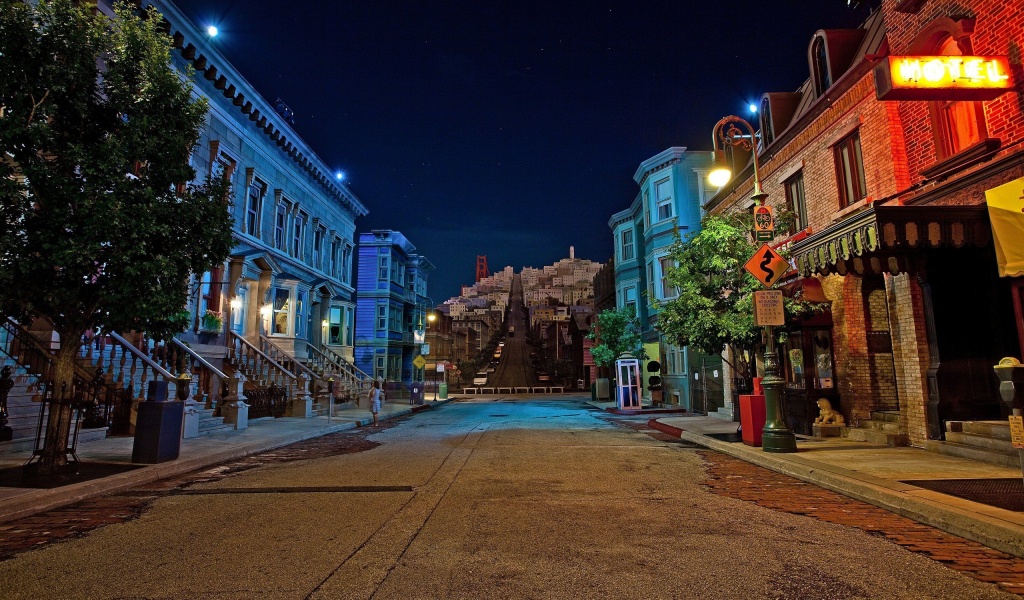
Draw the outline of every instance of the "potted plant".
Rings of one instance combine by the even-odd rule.
[[[201,317],[200,324],[199,338],[201,343],[207,343],[221,333],[223,325],[222,317],[220,312],[211,310],[207,310],[205,314]]]

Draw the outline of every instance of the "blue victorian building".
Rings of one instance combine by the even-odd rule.
[[[355,366],[376,379],[384,379],[392,390],[397,388],[401,394],[415,381],[424,381],[423,369],[415,366],[414,359],[422,354],[427,313],[431,305],[427,292],[428,275],[434,270],[434,265],[424,257],[415,253],[415,247],[400,232],[389,230],[375,230],[358,235],[358,255],[355,336]]]
[[[658,310],[655,303],[670,300],[677,295],[664,277],[669,263],[668,252],[677,235],[684,237],[700,230],[703,203],[715,192],[705,188],[705,177],[712,160],[711,152],[688,152],[685,147],[671,147],[639,164],[634,178],[640,189],[630,208],[613,214],[609,221],[614,240],[615,303],[618,308],[633,306],[640,320],[645,347],[649,360],[660,362],[665,401],[690,407],[690,361],[687,349],[678,347],[665,340],[657,329]],[[644,380],[652,375],[644,366]]]

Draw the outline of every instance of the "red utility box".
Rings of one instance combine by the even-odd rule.
[[[765,398],[763,394],[739,395],[740,405],[740,412],[742,431],[742,439],[745,444],[761,448],[763,429],[766,423],[766,415]],[[755,384],[756,388],[760,386]]]

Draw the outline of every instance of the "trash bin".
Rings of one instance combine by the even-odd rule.
[[[413,382],[411,386],[410,404],[415,405],[423,405],[423,382]]]
[[[765,395],[745,394],[739,396],[740,402],[740,413],[743,442],[748,445],[758,447],[762,446],[762,435],[766,420]]]
[[[446,400],[448,396],[448,384],[444,382],[439,384],[438,393],[438,400]]]
[[[179,401],[167,401],[167,381],[154,381],[149,383],[146,402],[139,402],[132,457],[132,463],[153,464],[174,460],[179,457],[181,444],[184,413],[184,403]]]

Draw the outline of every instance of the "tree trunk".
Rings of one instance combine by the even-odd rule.
[[[42,475],[52,475],[62,473],[67,465],[67,451],[71,427],[74,415],[73,399],[76,391],[73,384],[74,368],[76,357],[80,344],[80,333],[59,332],[61,343],[55,357],[50,397],[43,400],[50,403],[45,433],[45,441],[37,472]]]

